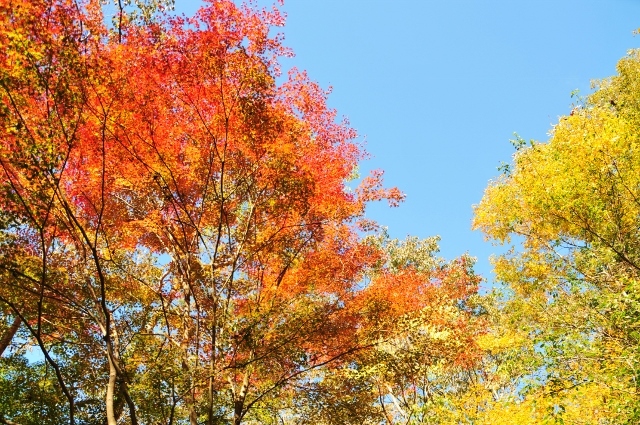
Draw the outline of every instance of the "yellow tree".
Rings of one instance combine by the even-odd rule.
[[[633,51],[618,64],[619,75],[598,83],[596,92],[583,100],[553,127],[549,141],[545,143],[517,139],[513,165],[505,168],[503,175],[491,182],[475,212],[474,227],[499,243],[522,242],[522,248],[494,259],[495,272],[509,292],[502,310],[502,333],[517,336],[512,343],[500,347],[498,334],[486,346],[504,354],[513,348],[521,362],[536,360],[529,369],[521,371],[519,395],[504,412],[517,408],[528,409],[530,420],[561,420],[565,423],[636,423],[638,417],[639,361],[640,287],[640,132],[640,55]]]

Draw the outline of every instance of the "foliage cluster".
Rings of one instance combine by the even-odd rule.
[[[336,122],[336,113],[326,106],[327,93],[296,69],[281,77],[277,59],[290,53],[269,30],[283,23],[281,12],[235,5],[231,0],[208,1],[193,18],[165,14],[166,1],[118,1],[108,6],[97,0],[0,0],[0,356],[0,422],[7,424],[119,424],[362,423],[416,416],[398,401],[409,394],[423,399],[431,390],[413,385],[416,370],[423,374],[422,386],[429,385],[431,370],[467,368],[476,358],[475,339],[483,326],[469,302],[479,285],[469,257],[447,262],[436,258],[436,240],[396,242],[363,216],[368,201],[385,200],[396,206],[403,194],[383,187],[380,171],[363,178],[355,191],[346,187],[364,153],[347,122]],[[444,380],[437,391],[453,391]],[[104,11],[117,11],[110,22]]]
[[[596,90],[555,125],[547,143],[517,143],[512,167],[488,187],[481,203],[477,206],[474,226],[496,241],[506,244],[513,236],[522,246],[494,259],[495,272],[507,291],[498,314],[494,316],[495,330],[480,345],[490,349],[494,369],[500,372],[502,380],[496,383],[497,397],[488,404],[500,406],[497,411],[528,418],[517,423],[634,424],[640,422],[639,377],[640,275],[640,143],[638,130],[640,126],[640,53],[634,50],[619,62],[617,76],[596,83]],[[488,423],[501,423],[491,407],[481,415],[489,415]],[[504,345],[502,338],[508,335],[510,341]]]

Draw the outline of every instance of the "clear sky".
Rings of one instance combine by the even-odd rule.
[[[408,197],[399,208],[390,209],[384,204],[372,206],[366,215],[387,226],[393,237],[441,235],[442,256],[452,258],[466,252],[478,258],[476,270],[491,282],[492,277],[487,257],[499,249],[483,241],[482,235],[470,230],[473,204],[478,203],[489,180],[497,175],[500,162],[510,160],[513,150],[509,142],[515,132],[526,139],[546,140],[548,131],[559,115],[570,113],[572,89],[588,94],[591,80],[614,75],[616,62],[630,49],[640,46],[640,36],[634,36],[632,31],[640,27],[640,0],[287,0],[282,8],[286,13],[285,44],[294,50],[296,57],[283,63],[284,70],[293,65],[305,70],[324,87],[334,87],[328,103],[342,116],[346,116],[364,139],[372,158],[361,165],[362,175],[371,169],[384,168],[387,185],[399,187]],[[176,9],[191,14],[201,2],[195,0],[176,0]]]

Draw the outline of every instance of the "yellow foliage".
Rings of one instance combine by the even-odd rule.
[[[478,344],[481,349],[492,354],[497,354],[501,352],[521,346],[526,340],[526,336],[521,333],[516,332],[512,330],[508,330],[500,335],[488,334],[480,336],[477,341]]]
[[[522,242],[522,248],[492,259],[497,278],[508,289],[508,295],[495,320],[494,333],[481,337],[479,344],[491,357],[495,371],[509,371],[510,375],[498,375],[507,380],[490,399],[476,405],[478,414],[472,423],[491,424],[602,424],[637,423],[637,374],[640,313],[640,292],[637,284],[640,271],[640,83],[640,53],[635,51],[618,63],[619,75],[599,83],[597,91],[554,126],[547,143],[517,141],[512,167],[489,185],[480,204],[475,207],[474,228],[482,230],[487,237],[501,243]],[[485,388],[495,390],[494,384],[487,378]]]

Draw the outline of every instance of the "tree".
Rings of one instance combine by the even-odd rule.
[[[275,420],[300,405],[307,394],[299,388],[327,379],[375,348],[397,328],[394,319],[418,320],[442,288],[454,316],[466,320],[470,313],[457,303],[476,289],[468,260],[423,271],[408,263],[399,268],[379,266],[387,261],[383,247],[360,235],[376,226],[362,218],[367,202],[385,199],[395,206],[403,197],[397,189],[383,189],[381,171],[364,178],[354,192],[346,186],[364,152],[355,140],[357,134],[326,105],[327,93],[295,69],[279,84],[278,56],[290,54],[268,31],[284,22],[277,9],[260,11],[225,0],[209,1],[191,19],[161,13],[162,2],[137,2],[138,12],[129,11],[130,2],[118,2],[112,27],[106,26],[101,3],[95,0],[0,1],[0,121],[4,135],[0,140],[0,166],[3,177],[0,189],[0,311],[3,352],[12,345],[2,377],[3,386],[16,385],[23,375],[47,388],[36,393],[61,412],[52,423],[200,423],[215,424]],[[3,399],[4,422],[32,423],[42,405]],[[37,345],[43,361],[26,364],[20,346]],[[421,291],[418,297],[406,296],[411,288]]]
[[[526,399],[548,407],[547,414],[569,423],[580,423],[577,418],[587,410],[602,423],[636,423],[638,418],[638,322],[639,221],[640,156],[638,150],[639,101],[637,88],[640,65],[639,52],[633,52],[618,63],[619,75],[599,83],[596,91],[575,108],[569,116],[561,117],[547,143],[515,141],[517,150],[513,166],[487,188],[483,200],[476,208],[475,228],[480,229],[489,237],[503,243],[516,236],[524,248],[495,259],[495,268],[499,279],[507,285],[510,294],[503,311],[511,331],[531,340],[526,345],[537,366],[524,374],[532,383]]]

